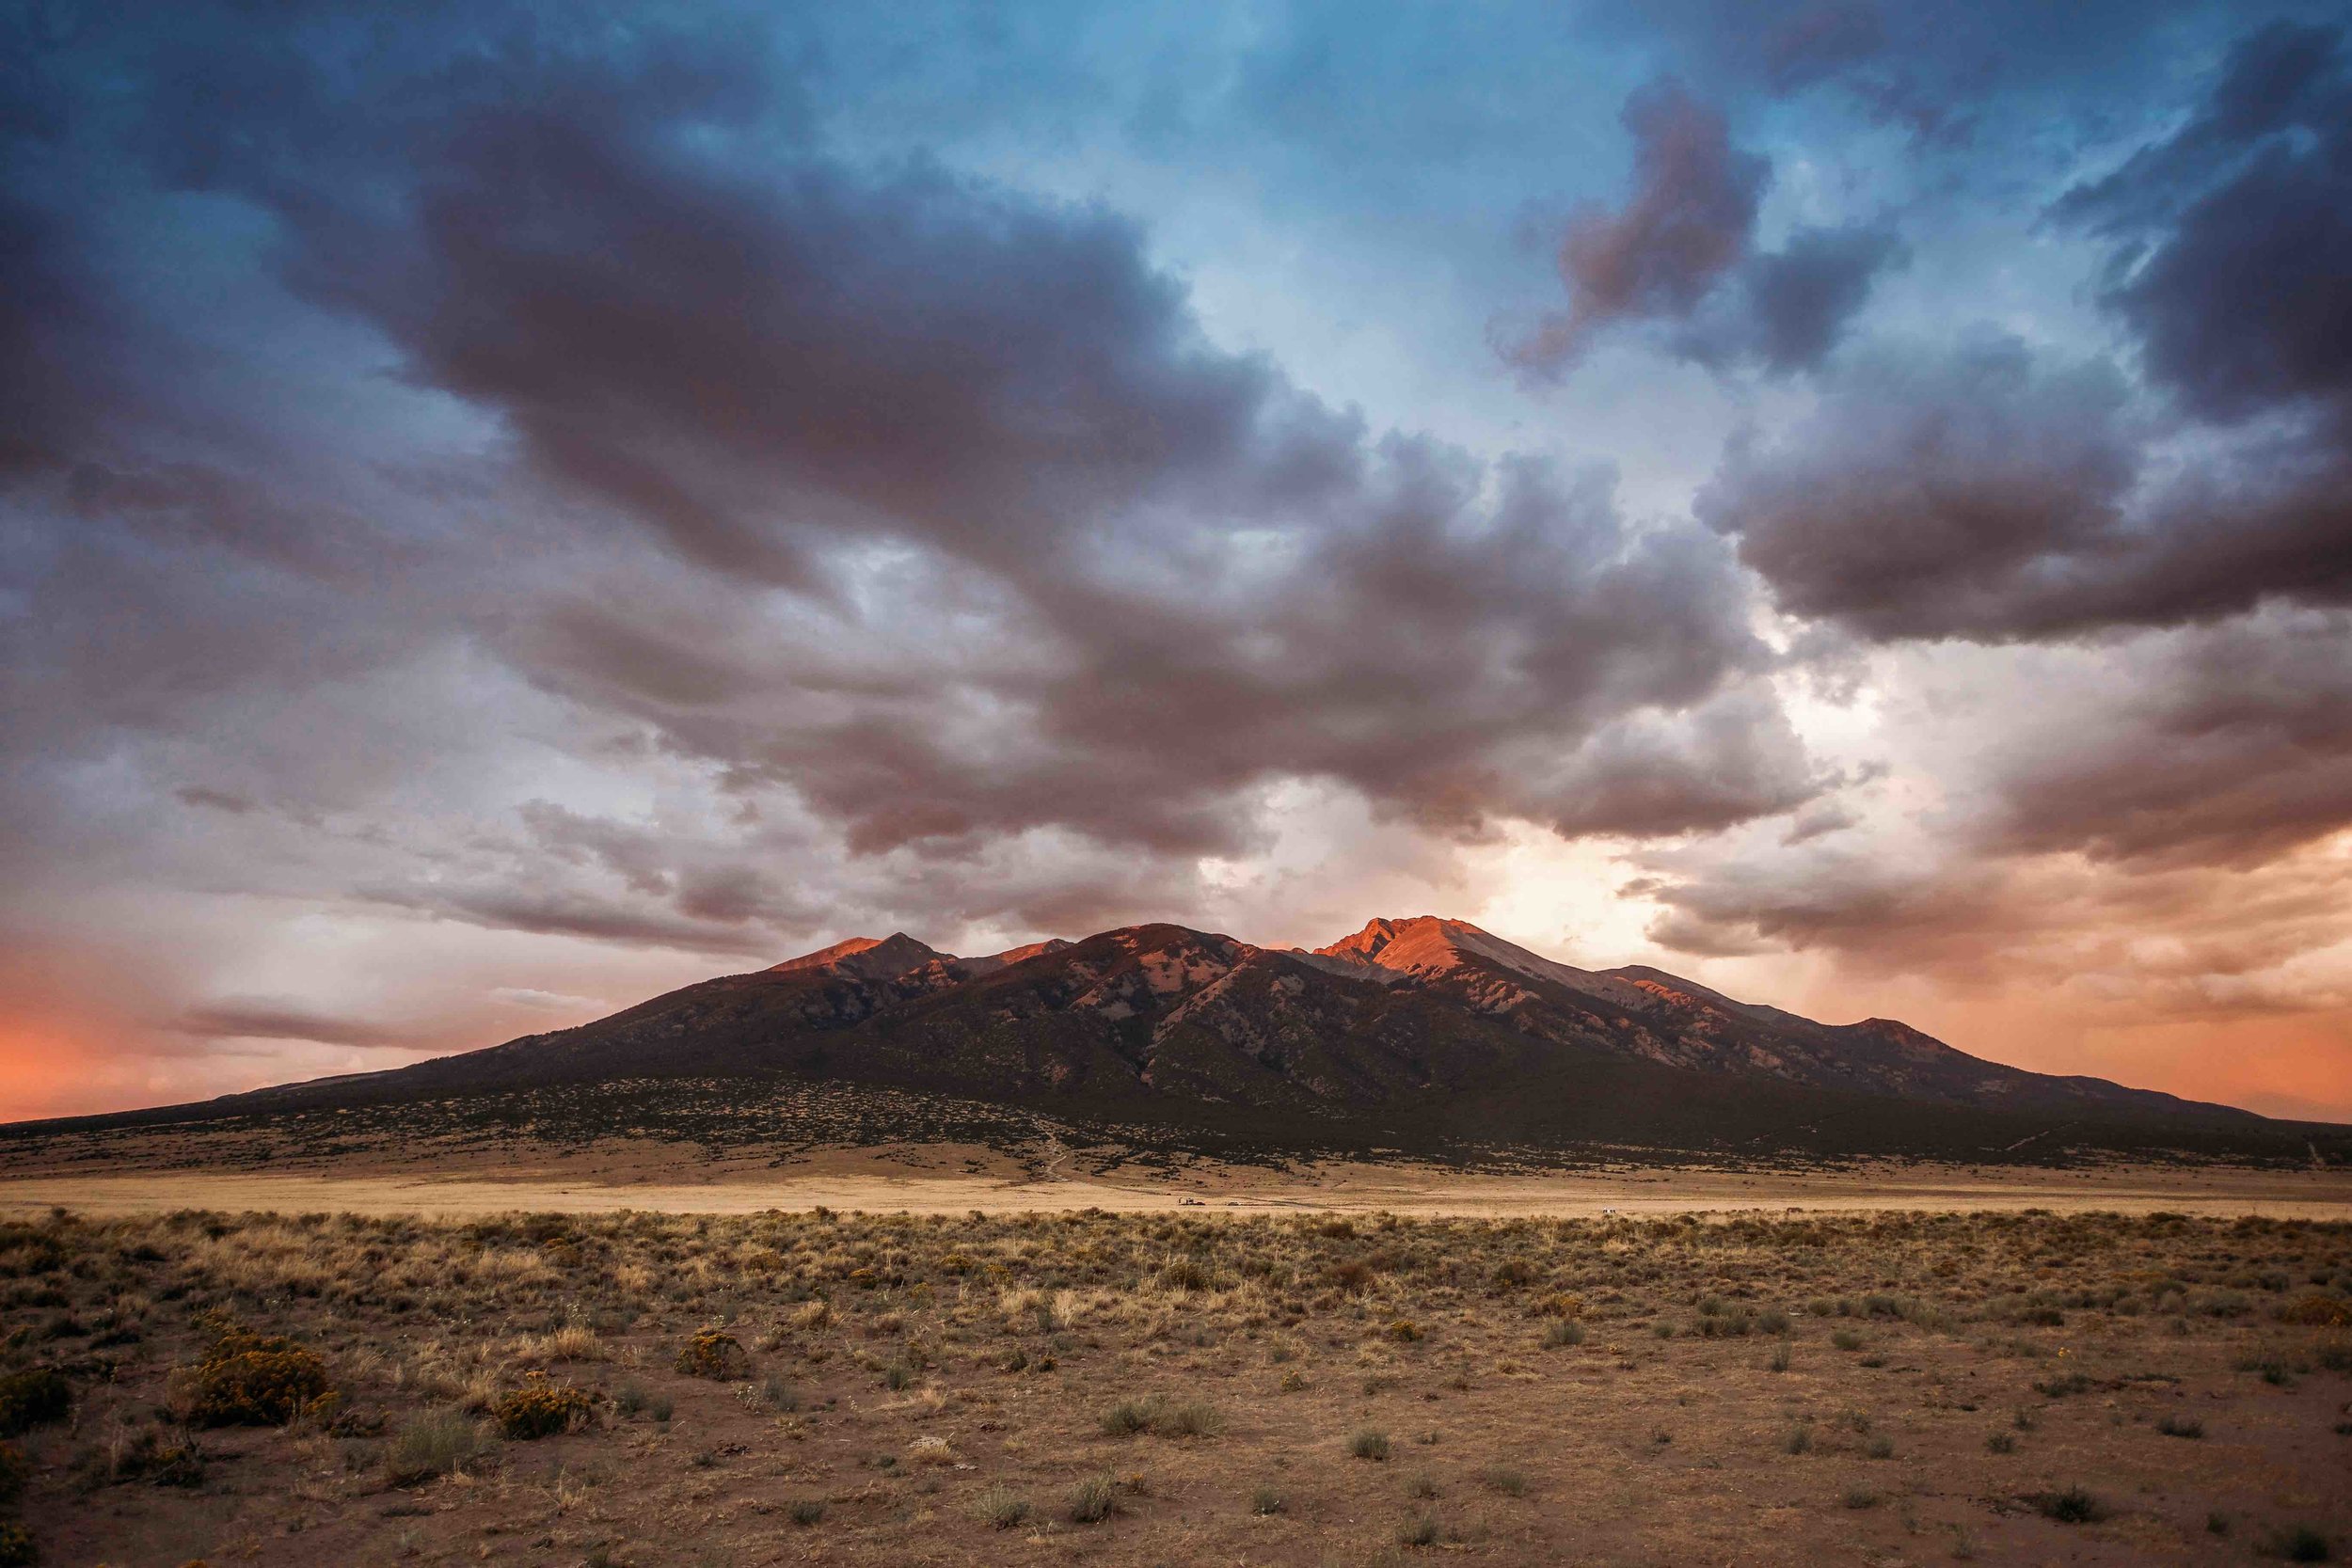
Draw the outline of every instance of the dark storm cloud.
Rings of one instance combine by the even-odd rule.
[[[2055,208],[2056,217],[2122,244],[2106,303],[2140,335],[2147,372],[2201,415],[2233,420],[2301,400],[2332,401],[2343,418],[2352,412],[2352,294],[2344,284],[2352,274],[2352,79],[2341,29],[2278,23],[2249,35],[2233,50],[2200,113],[2175,135],[2137,153],[2116,173],[2071,191]],[[2338,427],[2336,438],[2352,442],[2352,429]]]
[[[1879,275],[1906,262],[1910,250],[1888,224],[1875,223],[1796,229],[1781,250],[1755,253],[1743,263],[1734,280],[1666,341],[1668,348],[1684,357],[1720,368],[1748,360],[1777,376],[1817,369],[1844,338],[1851,322],[1867,302]]]
[[[2217,619],[2276,601],[2328,606],[2352,599],[2352,84],[2339,30],[2277,23],[2238,41],[2187,123],[2059,200],[2052,216],[2117,245],[2104,302],[2137,336],[2144,375],[2176,398],[2184,418],[2137,411],[2129,383],[2113,372],[2043,364],[2019,342],[1982,343],[1939,359],[1887,350],[1838,372],[1814,416],[1769,442],[1737,445],[1701,499],[1702,515],[1728,535],[1788,612],[1833,623],[1867,639],[2025,640]]]
[[[1753,360],[1775,374],[1814,368],[1829,353],[1868,296],[1877,275],[1907,256],[1900,240],[1886,224],[1799,228],[1779,251],[1757,251],[1753,245],[1758,208],[1772,172],[1768,159],[1733,148],[1724,115],[1666,78],[1629,97],[1622,119],[1634,143],[1634,187],[1621,211],[1588,206],[1568,217],[1555,261],[1569,297],[1568,309],[1546,316],[1530,334],[1500,344],[1506,358],[1533,375],[1556,377],[1582,357],[1598,336],[1622,324],[1662,324],[1676,328],[1665,340],[1673,353],[1715,366]]]
[[[2258,433],[2228,446],[2197,445],[2197,433],[2162,429],[2134,412],[2127,381],[2104,364],[2046,365],[2014,340],[1987,339],[1940,356],[1879,353],[1844,367],[1832,377],[1814,414],[1771,440],[1736,443],[1698,500],[1699,515],[1737,542],[1740,559],[1767,580],[1783,610],[1877,641],[1956,639],[1994,641],[2061,638],[2119,626],[2168,625],[2242,613],[2273,599],[2333,605],[2352,596],[2352,474],[2329,430],[2300,427]]]
[[[1740,622],[1743,587],[1719,546],[1689,528],[1628,529],[1602,487],[1523,463],[1493,469],[1437,442],[1368,435],[1259,362],[1208,345],[1176,284],[1148,265],[1133,226],[1096,210],[1041,204],[925,166],[860,171],[778,140],[725,36],[607,54],[493,48],[455,82],[412,69],[371,87],[392,131],[306,158],[301,129],[327,96],[313,85],[256,95],[290,117],[261,159],[151,127],[183,178],[269,204],[284,228],[286,274],[311,297],[363,316],[403,351],[408,375],[498,413],[538,469],[644,527],[698,569],[619,601],[511,614],[498,644],[550,690],[651,723],[673,752],[718,766],[736,785],[785,785],[844,826],[857,850],[1057,825],[1181,853],[1245,843],[1243,791],[1281,775],[1342,779],[1389,807],[1452,829],[1519,813],[1577,832],[1673,832],[1786,808],[1814,785],[1776,708],[1718,697],[1766,661]],[[1664,87],[1629,111],[1650,150],[1646,213],[1579,249],[1617,309],[1683,299],[1741,248],[1762,165],[1730,153],[1704,109]],[[810,640],[892,643],[910,616],[964,620],[968,640],[844,680],[845,660]],[[862,540],[925,551],[921,567],[882,568],[853,553]],[[1533,784],[1516,759],[1532,748],[1571,758]],[[779,586],[806,591],[782,624],[758,597]]]
[[[2244,619],[2189,631],[2130,651],[2118,687],[2051,705],[1991,745],[1997,804],[1982,837],[1997,852],[2078,851],[2103,861],[2254,865],[2330,834],[2352,819],[2352,619],[2339,613],[2299,612]]]
[[[8,144],[11,168],[40,170],[9,269],[72,309],[8,318],[56,341],[44,360],[103,388],[17,464],[6,636],[10,706],[39,719],[3,781],[19,823],[138,822],[155,797],[194,850],[240,832],[270,877],[326,879],[360,905],[529,932],[753,955],[843,907],[890,911],[898,924],[1078,916],[1195,895],[1190,858],[1262,849],[1264,790],[1285,780],[1324,780],[1443,834],[1524,816],[1571,832],[1684,833],[1788,809],[1823,786],[1765,682],[1772,656],[1745,627],[1751,589],[1722,540],[1686,522],[1627,520],[1603,476],[1479,459],[1438,440],[1374,433],[1258,358],[1216,348],[1130,218],[1023,195],[916,159],[857,164],[824,145],[783,50],[732,24],[447,8],[366,18],[297,10],[270,29],[191,7],[139,33],[92,29],[43,47],[39,68],[61,110]],[[514,776],[516,678],[548,697],[529,738],[596,767],[700,779],[739,813],[731,824],[501,799]],[[12,855],[62,871],[61,834],[32,830]],[[119,786],[103,809],[72,790],[94,768]],[[1658,135],[1695,106],[1661,102]]]
[[[186,1010],[171,1025],[179,1033],[209,1040],[235,1038],[282,1039],[357,1047],[399,1046],[420,1042],[413,1033],[367,1021],[326,1015],[266,1000],[226,1000]]]

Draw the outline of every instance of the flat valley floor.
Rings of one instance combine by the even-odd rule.
[[[1057,1156],[993,1168],[973,1150],[821,1155],[756,1181],[491,1180],[485,1173],[16,1174],[0,1234],[0,1549],[38,1549],[42,1563],[1039,1564],[2227,1562],[2340,1560],[2352,1545],[2352,1228],[2340,1173],[1621,1171],[1541,1179],[1363,1167],[1064,1178]]]
[[[813,1209],[922,1214],[1049,1212],[1091,1207],[1122,1213],[1200,1208],[1226,1214],[1327,1212],[1472,1217],[1597,1217],[1695,1212],[1933,1210],[1959,1212],[2037,1209],[2352,1220],[2352,1170],[2091,1162],[2069,1168],[1865,1161],[1838,1166],[1651,1164],[1637,1157],[1594,1160],[1574,1169],[1516,1168],[1498,1161],[1466,1169],[1403,1161],[1240,1164],[1186,1155],[1137,1161],[1122,1149],[1036,1142],[1016,1152],[976,1144],[706,1150],[669,1141],[612,1139],[581,1145],[517,1143],[493,1151],[421,1144],[254,1162],[250,1135],[197,1132],[0,1144],[0,1216],[32,1217],[61,1206],[87,1215],[133,1215],[174,1208],[475,1217],[516,1212],[744,1214]]]

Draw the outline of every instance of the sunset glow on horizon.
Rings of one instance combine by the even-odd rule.
[[[1324,945],[1378,916],[1446,914],[1584,968],[1643,963],[1826,1022],[1897,1017],[1977,1055],[2302,1118],[2352,1121],[2352,33],[2327,5],[1933,6],[1845,0],[1628,7],[542,8],[479,6],[99,8],[11,23],[0,127],[0,1121],[126,1109],[407,1062],[590,1021],[689,982],[895,929],[963,955],[1167,920],[1266,945]]]

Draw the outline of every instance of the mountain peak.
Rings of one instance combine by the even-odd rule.
[[[901,932],[895,932],[887,938],[854,937],[772,966],[771,974],[827,970],[866,979],[891,979],[935,960],[953,958]]]
[[[1359,932],[1312,952],[1321,956],[1372,962],[1401,942],[1413,948],[1439,945],[1461,934],[1487,935],[1467,922],[1428,915],[1397,918],[1376,917],[1369,921]]]

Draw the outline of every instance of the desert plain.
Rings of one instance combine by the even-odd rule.
[[[270,1171],[171,1168],[159,1145],[133,1170],[18,1157],[0,1184],[0,1411],[18,1561],[151,1564],[1359,1563],[2256,1562],[2340,1557],[2352,1531],[2352,1180],[2340,1171],[2106,1164],[2082,1168],[1611,1166],[1546,1173],[1391,1164],[1129,1164],[1086,1148],[893,1148],[809,1151],[703,1170],[615,1148],[481,1168],[404,1155]]]

